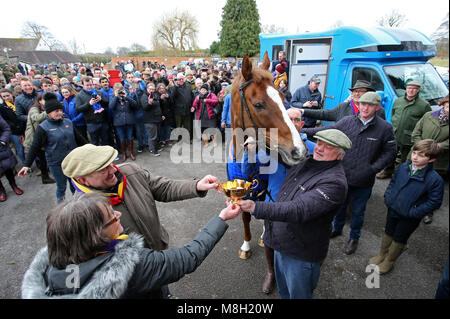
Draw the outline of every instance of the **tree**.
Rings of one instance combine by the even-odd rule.
[[[138,52],[147,51],[146,47],[142,45],[137,43],[133,43],[130,47],[130,51],[133,52]]]
[[[74,40],[69,41],[68,45],[69,49],[70,52],[75,55],[80,54],[81,54],[81,47],[77,42],[75,38],[72,39]]]
[[[222,56],[235,56],[242,57],[246,54],[252,56],[259,53],[259,33],[261,33],[261,26],[259,20],[259,15],[255,0],[227,0],[222,13],[222,20],[220,24],[222,28],[220,34],[220,50]]]
[[[119,56],[128,56],[129,52],[130,54],[130,49],[126,47],[118,47],[116,51]]]
[[[377,22],[380,26],[385,27],[390,27],[397,28],[403,25],[407,20],[406,15],[402,14],[399,10],[395,9],[393,11],[385,15],[377,20]]]
[[[209,52],[212,55],[220,55],[220,43],[217,41],[213,41],[213,42],[210,47]]]
[[[40,25],[35,22],[31,21],[27,21],[23,24],[21,34],[23,37],[27,37],[39,39],[41,43],[45,46],[51,51],[57,51],[66,50],[66,48],[62,42],[56,39],[55,39],[54,35],[50,32],[46,26]]]
[[[431,38],[436,45],[438,53],[437,55],[440,56],[447,56],[448,58],[449,48],[449,14],[448,12],[442,21],[442,22],[435,32],[431,35]]]
[[[175,51],[179,51],[183,52],[187,50],[194,50],[198,49],[197,40],[199,29],[199,25],[197,19],[186,11],[179,13],[177,10],[170,13],[163,14],[160,20],[156,21],[153,26],[154,31],[152,38],[153,50],[164,49],[169,49]]]

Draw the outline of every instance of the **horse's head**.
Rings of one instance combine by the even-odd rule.
[[[288,166],[292,166],[298,163],[306,157],[306,150],[298,132],[289,117],[284,104],[284,99],[282,95],[273,85],[273,75],[269,72],[270,62],[266,51],[261,68],[255,68],[247,55],[243,60],[241,74],[233,81],[232,98],[232,107],[231,116],[233,129],[238,128],[246,129],[250,128],[261,129],[265,129],[267,147],[277,151],[282,162]],[[270,137],[270,128],[278,128],[277,141],[274,137]]]

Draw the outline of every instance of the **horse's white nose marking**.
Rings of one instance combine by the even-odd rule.
[[[270,86],[268,86],[266,91],[268,96],[278,105],[281,112],[283,116],[284,121],[289,128],[293,139],[293,143],[296,148],[302,151],[304,147],[303,143],[301,141],[300,135],[296,128],[290,119],[286,109],[280,97],[279,93],[274,87]]]

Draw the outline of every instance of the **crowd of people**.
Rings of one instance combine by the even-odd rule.
[[[431,224],[433,212],[442,205],[444,184],[449,172],[449,96],[438,104],[442,107],[433,112],[428,102],[420,97],[420,81],[406,82],[406,93],[395,101],[392,112],[392,124],[388,123],[380,97],[367,79],[357,79],[349,90],[350,97],[334,108],[324,110],[319,77],[315,76],[292,94],[288,91],[289,62],[281,51],[278,59],[272,62],[273,84],[283,95],[289,118],[301,135],[309,154],[305,161],[291,168],[280,165],[277,172],[265,178],[266,190],[240,201],[237,206],[229,202],[218,218],[212,220],[191,244],[179,249],[168,250],[168,234],[160,223],[155,203],[205,196],[208,190],[220,189],[218,177],[208,176],[199,181],[180,182],[153,175],[132,163],[136,158],[134,140],[139,154],[146,149],[154,156],[173,143],[169,135],[173,128],[185,128],[194,139],[192,120],[200,120],[204,147],[218,146],[215,136],[206,134],[208,128],[226,128],[231,126],[230,112],[232,80],[239,71],[238,66],[230,64],[225,67],[189,64],[170,68],[149,61],[139,72],[131,61],[116,65],[117,79],[101,66],[96,65],[50,70],[43,68],[30,74],[10,71],[1,90],[0,121],[0,174],[4,173],[15,193],[20,196],[23,192],[15,183],[13,171],[18,161],[8,145],[12,145],[23,166],[17,175],[25,176],[35,160],[43,183],[56,183],[57,208],[47,217],[48,248],[41,250],[25,276],[22,293],[27,298],[57,295],[95,296],[93,289],[101,289],[101,297],[170,297],[167,285],[195,269],[212,249],[226,230],[225,221],[245,211],[265,221],[264,243],[268,268],[262,291],[270,293],[276,280],[280,298],[312,298],[331,239],[342,236],[348,210],[352,213],[349,236],[344,251],[348,256],[356,252],[363,228],[365,211],[377,178],[392,178],[384,196],[387,211],[380,252],[367,263],[377,265],[380,275],[391,271],[411,236],[421,223]],[[85,271],[92,272],[92,264],[122,263],[125,259],[129,261],[119,276],[123,282],[113,296],[108,295],[112,284],[94,279],[77,290],[63,288],[64,268],[70,264],[85,265]],[[242,165],[228,168],[228,178],[255,176],[258,170],[247,162],[252,143],[248,143]],[[448,265],[437,296],[448,295]],[[92,234],[89,247],[79,242],[84,225]],[[64,201],[67,183],[76,195],[70,202]],[[72,222],[81,228],[69,232],[62,225]],[[6,191],[0,182],[0,201],[6,201]],[[317,120],[335,121],[331,126],[318,126]],[[123,235],[123,226],[142,236]],[[73,256],[63,255],[72,248],[80,250]],[[142,284],[143,280],[157,273],[159,277]],[[78,211],[85,211],[83,218],[76,216]],[[256,162],[268,154],[259,153]],[[42,282],[52,283],[50,291]],[[125,162],[116,167],[115,161]],[[70,249],[62,243],[70,243]]]

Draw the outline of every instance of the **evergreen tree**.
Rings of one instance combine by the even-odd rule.
[[[260,42],[259,39],[259,34],[261,31],[261,26],[259,20],[259,15],[256,4],[256,0],[227,0],[227,2],[223,9],[222,16],[220,38],[220,51],[222,56],[233,56],[242,57],[246,54],[252,56],[259,53]]]

